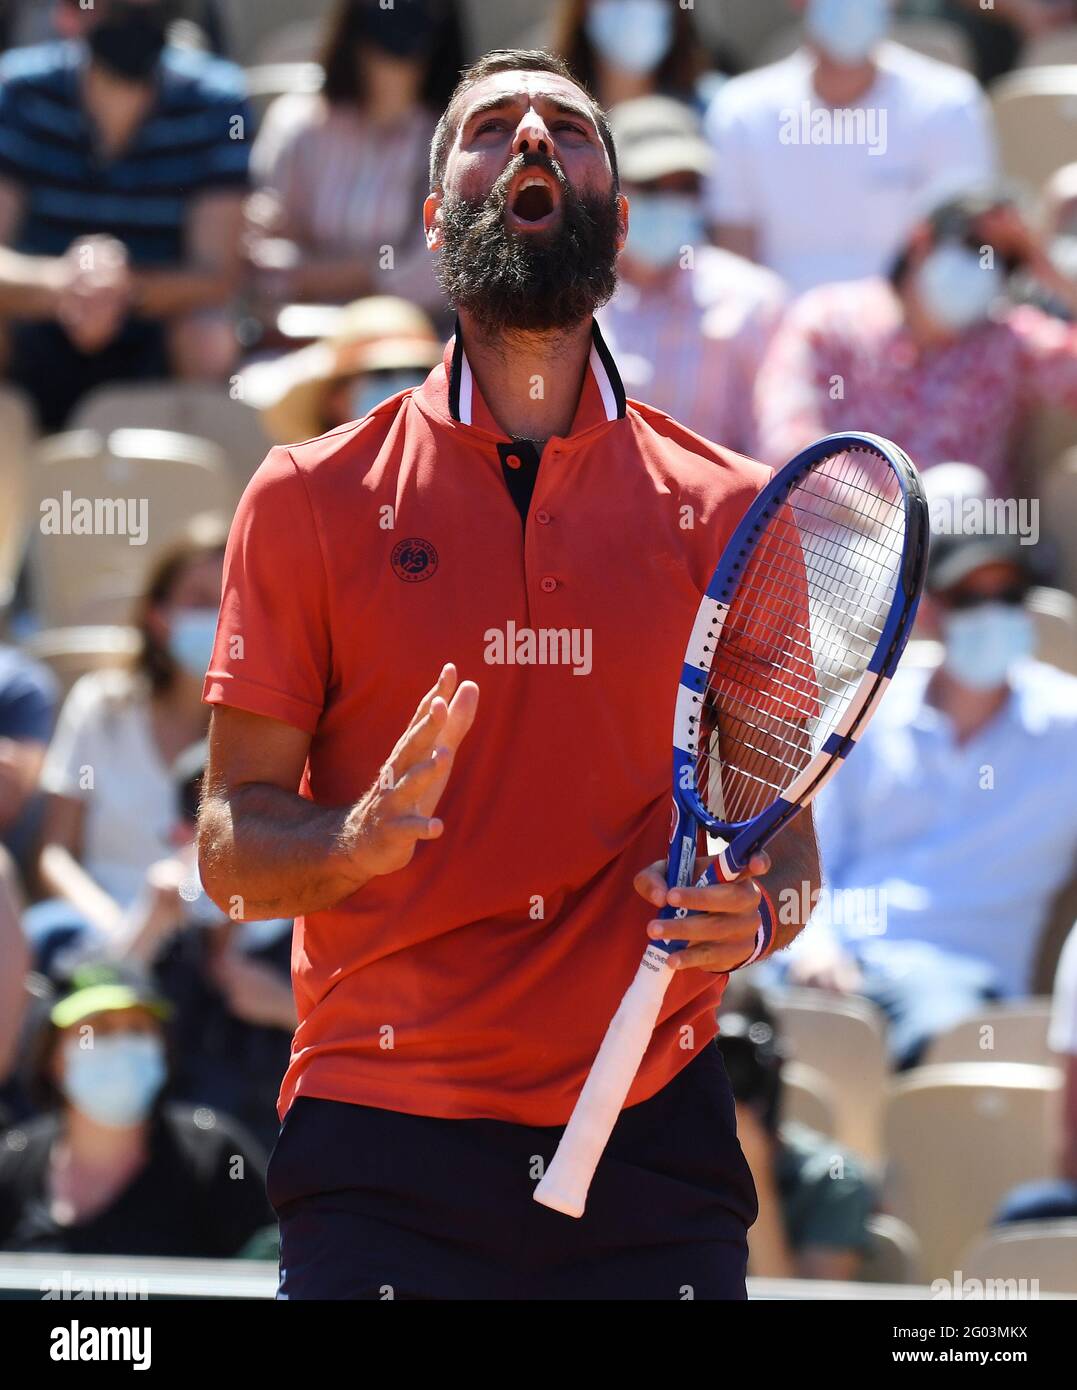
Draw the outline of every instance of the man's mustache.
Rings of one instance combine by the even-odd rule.
[[[526,169],[540,169],[551,175],[557,182],[563,200],[570,201],[576,196],[562,167],[552,158],[541,153],[528,151],[513,158],[495,182],[488,197],[482,200],[501,210],[506,206],[510,187],[514,179]]]

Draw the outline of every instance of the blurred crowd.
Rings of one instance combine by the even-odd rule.
[[[1030,1055],[973,1049],[968,1062],[1040,1063],[1041,1085],[1064,1095],[1036,1145],[1047,1167],[998,1199],[998,1221],[1077,1219],[1077,934],[1066,938],[1077,913],[1077,150],[1067,143],[1064,106],[1077,100],[1077,1],[1058,0],[768,0],[751,19],[714,0],[561,0],[501,6],[498,23],[458,0],[327,0],[296,7],[252,0],[0,0],[0,927],[0,1250],[272,1257],[275,1237],[261,1179],[293,1026],[289,921],[234,923],[202,894],[192,847],[209,712],[199,697],[213,639],[230,509],[269,445],[307,438],[356,418],[437,368],[452,325],[420,223],[433,129],[462,66],[491,42],[558,50],[609,110],[631,222],[616,293],[598,317],[628,390],[703,436],[778,467],[823,433],[868,429],[898,442],[926,474],[934,531],[929,582],[913,650],[855,757],[817,807],[827,887],[797,947],[728,990],[721,1042],[764,1212],[752,1236],[752,1273],[853,1279],[871,1274],[889,1198],[887,1152],[858,1153],[800,1073],[792,1085],[782,1020],[795,1007],[859,1008],[879,1031],[894,1076],[926,1072],[954,1029],[1027,1007],[1042,1035]],[[1034,163],[1009,127],[1038,120]]]

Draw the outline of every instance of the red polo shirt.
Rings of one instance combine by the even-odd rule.
[[[300,793],[318,804],[345,806],[365,793],[445,661],[482,687],[479,709],[438,809],[446,830],[401,872],[376,879],[332,909],[296,919],[292,971],[299,1021],[280,1099],[281,1116],[299,1094],[441,1117],[491,1117],[540,1126],[565,1122],[610,1019],[642,956],[651,909],[632,889],[634,873],[667,854],[672,718],[683,654],[701,594],[734,527],[770,471],[711,444],[648,406],[629,402],[597,328],[572,431],[547,442],[525,523],[505,483],[513,447],[479,394],[458,334],[425,383],[322,438],[270,452],[241,500],[229,540],[219,632],[204,698],[292,724],[313,739]],[[629,1104],[654,1094],[711,1039],[724,978],[691,970],[675,977]]]

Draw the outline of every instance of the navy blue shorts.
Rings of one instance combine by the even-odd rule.
[[[744,1299],[748,1229],[758,1213],[754,1184],[736,1136],[733,1098],[719,1051],[713,1042],[656,1096],[622,1113],[594,1180],[583,1219],[575,1220],[534,1203],[532,1191],[560,1136],[560,1127],[534,1128],[488,1119],[448,1120],[312,1098],[293,1102],[270,1161],[267,1190],[281,1222],[281,1299]]]

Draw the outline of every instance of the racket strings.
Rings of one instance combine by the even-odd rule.
[[[752,818],[786,790],[814,758],[847,711],[882,637],[901,569],[905,530],[903,496],[890,464],[883,456],[865,449],[825,457],[792,488],[786,503],[765,525],[730,604],[716,649],[702,706],[696,763],[697,789],[713,813],[732,824]]]

